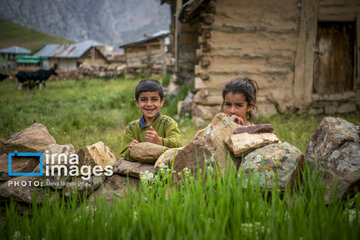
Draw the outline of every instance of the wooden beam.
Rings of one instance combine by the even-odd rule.
[[[313,73],[314,55],[315,49],[317,28],[318,16],[318,0],[304,0],[302,5],[300,17],[299,36],[298,36],[296,57],[295,62],[295,76],[293,88],[293,92],[295,99],[294,105],[301,108],[307,106],[311,103],[312,99],[313,79]]]

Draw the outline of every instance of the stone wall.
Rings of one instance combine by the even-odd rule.
[[[84,63],[79,66],[77,70],[71,70],[67,71],[57,70],[58,75],[56,76],[52,75],[49,80],[57,80],[74,79],[81,80],[79,79],[94,78],[115,78],[122,77],[124,73],[125,69],[125,65],[110,65],[104,66],[96,64],[88,65],[90,64]]]

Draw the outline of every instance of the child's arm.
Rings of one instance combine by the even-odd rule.
[[[120,151],[121,156],[125,158],[125,159],[129,161],[133,161],[130,156],[130,152],[129,149],[130,145],[134,145],[133,143],[134,139],[136,142],[135,137],[133,132],[131,129],[130,123],[129,125],[125,130],[123,136],[121,147],[121,153]]]
[[[163,138],[163,145],[170,148],[174,148],[181,147],[182,145],[180,133],[177,123],[174,121],[172,121],[166,126],[165,131],[165,136],[167,136]]]

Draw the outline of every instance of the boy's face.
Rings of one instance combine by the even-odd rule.
[[[146,123],[147,123],[151,124],[154,119],[157,115],[160,109],[163,105],[165,101],[164,97],[161,101],[160,97],[159,92],[155,91],[156,92],[141,92],[137,101],[135,98],[135,102],[138,108],[140,109],[144,116]]]

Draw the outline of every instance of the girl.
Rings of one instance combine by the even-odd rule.
[[[258,90],[258,86],[255,80],[245,77],[239,77],[228,82],[223,90],[223,103],[222,107],[226,114],[228,114],[235,123],[245,126],[250,126],[255,125],[247,121],[253,117],[253,110],[255,109],[256,101],[256,97]]]

